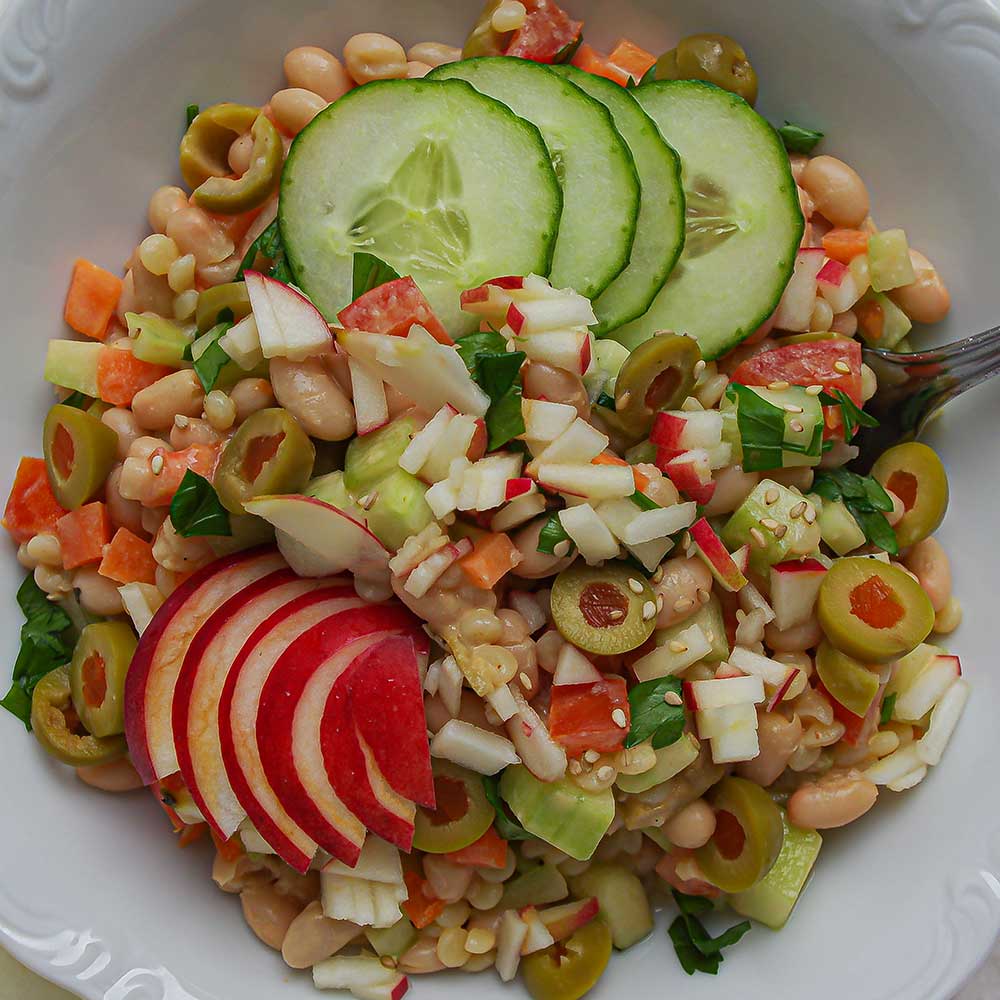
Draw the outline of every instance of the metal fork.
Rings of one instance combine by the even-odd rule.
[[[903,353],[863,348],[863,359],[875,372],[878,379],[878,390],[864,408],[880,421],[878,428],[861,428],[852,443],[860,448],[860,456],[850,464],[859,471],[866,472],[886,447],[918,436],[929,420],[945,403],[1000,372],[1000,326],[938,348],[916,353]]]

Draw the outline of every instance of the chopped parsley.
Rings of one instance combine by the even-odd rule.
[[[65,399],[61,400],[61,404],[70,407],[85,410],[95,401],[92,398],[79,391],[75,391],[68,395]]]
[[[186,128],[190,128],[190,127],[194,120],[198,115],[200,111],[199,105],[194,103],[188,105],[185,112],[186,122]]]
[[[657,750],[675,743],[683,733],[686,719],[683,704],[671,704],[665,701],[665,695],[672,693],[680,697],[683,683],[679,677],[669,675],[637,684],[629,693],[631,724],[624,746],[629,749],[652,737],[652,749]]]
[[[213,486],[207,479],[188,469],[170,503],[170,516],[174,529],[183,537],[208,536],[228,536],[232,534],[229,512],[223,507]]]
[[[212,391],[220,373],[225,366],[230,363],[231,359],[219,342],[224,334],[233,327],[231,311],[225,310],[226,318],[220,317],[220,321],[196,341],[185,348],[184,359],[192,361],[194,370],[206,393]]]
[[[885,697],[882,704],[880,714],[880,725],[887,725],[892,719],[896,701],[898,696],[898,692],[894,692]]]
[[[898,555],[899,548],[895,533],[885,517],[885,513],[893,510],[893,503],[881,485],[873,477],[859,475],[844,468],[818,470],[811,490],[826,500],[843,502],[864,533],[867,540],[891,555]]]

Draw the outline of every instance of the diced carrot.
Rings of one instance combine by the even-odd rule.
[[[55,529],[60,543],[64,568],[68,570],[101,560],[104,546],[111,540],[110,521],[106,504],[100,501],[94,501],[64,515],[56,522]]]
[[[457,851],[447,853],[443,856],[453,864],[488,868],[500,870],[507,865],[508,843],[497,832],[492,825],[481,838],[467,847]]]
[[[590,464],[601,465],[606,465],[625,466],[630,464],[611,452],[606,451],[592,460]],[[633,466],[633,473],[636,489],[641,492],[649,485],[650,479],[637,468]]]
[[[229,839],[224,841],[218,836],[214,830],[209,830],[210,834],[219,855],[224,861],[232,863],[239,859],[245,852],[239,833],[233,834]]]
[[[869,236],[860,230],[835,228],[829,231],[822,239],[822,245],[826,256],[844,264],[849,264],[854,258],[866,253],[868,248]]]
[[[19,545],[41,532],[51,530],[66,511],[58,502],[52,492],[44,460],[40,458],[24,457],[20,460],[1,523]]]
[[[169,505],[181,482],[186,471],[190,469],[204,478],[212,480],[218,453],[217,446],[197,443],[179,451],[170,451],[158,449],[150,457],[162,457],[164,463],[160,474],[155,477],[155,489],[144,498],[145,506],[156,507]]]
[[[150,788],[169,820],[175,833],[179,833],[184,829],[185,825],[173,807],[179,795],[186,792],[186,788],[179,773],[175,773],[153,783]]]
[[[407,899],[402,904],[402,909],[416,929],[422,929],[430,925],[443,911],[446,905],[443,900],[434,897],[427,882],[418,872],[411,870],[405,873],[404,879],[409,894]]]
[[[191,825],[184,825],[178,836],[178,846],[182,849],[186,848],[202,839],[209,830],[208,824],[203,822]]]
[[[140,538],[124,527],[120,527],[105,550],[98,570],[99,574],[122,584],[137,582],[155,584],[156,563],[152,553],[152,547],[150,543]]]
[[[64,309],[64,319],[69,326],[77,332],[97,340],[104,340],[107,335],[108,324],[118,304],[122,288],[122,281],[119,277],[82,258],[75,261]]]
[[[625,70],[611,64],[606,56],[596,50],[587,43],[582,43],[578,48],[571,61],[572,65],[592,74],[604,77],[624,86],[628,83],[629,73]]]
[[[501,533],[486,533],[476,541],[473,551],[460,560],[459,564],[473,583],[485,589],[492,589],[500,579],[520,562],[520,554],[508,535]]]
[[[98,359],[97,377],[98,389],[101,400],[116,406],[129,406],[136,393],[174,371],[171,367],[148,363],[135,357],[131,350],[107,347],[102,350]]]
[[[656,62],[656,56],[627,39],[621,38],[608,57],[609,63],[627,72],[636,82],[640,81],[643,77]]]

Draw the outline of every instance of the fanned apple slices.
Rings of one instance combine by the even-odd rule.
[[[356,866],[368,829],[406,851],[412,846],[415,803],[434,807],[434,792],[421,691],[420,663],[429,645],[417,619],[397,601],[373,605],[359,598],[348,580],[299,578],[269,546],[219,560],[190,577],[160,608],[141,638],[126,685],[126,731],[133,759],[147,784],[179,771],[201,813],[218,836],[228,840],[247,818],[276,853],[299,872],[308,869],[319,848],[351,867]]]

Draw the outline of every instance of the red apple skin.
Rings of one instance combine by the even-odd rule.
[[[379,768],[395,791],[400,795],[428,808],[435,808],[436,803],[416,646],[408,636],[392,636],[366,649],[354,664],[349,692],[352,714],[357,731],[371,749]]]
[[[823,283],[836,287],[841,285],[846,275],[850,273],[849,268],[841,262],[831,259],[826,262],[817,275],[817,281]]]
[[[513,302],[506,312],[506,322],[511,328],[516,335],[520,333],[525,321],[525,317]]]
[[[530,492],[533,485],[533,480],[529,477],[525,476],[507,480],[505,495],[505,500],[509,501],[519,496]]]
[[[200,589],[219,574],[245,570],[249,573],[248,583],[265,572],[261,569],[254,573],[255,564],[273,561],[272,569],[278,569],[283,563],[274,546],[264,546],[234,554],[214,562],[196,572],[175,590],[158,610],[140,639],[127,674],[123,698],[126,737],[133,765],[146,785],[152,784],[158,777],[148,741],[147,728],[147,692],[160,640],[174,621],[185,614],[185,606],[196,597]],[[163,706],[164,710],[169,711],[170,706]],[[197,621],[194,631],[201,625]]]
[[[328,587],[308,593],[284,606],[258,627],[245,644],[231,667],[220,700],[219,712],[221,749],[229,781],[238,800],[259,833],[291,867],[301,872],[307,871],[312,859],[312,854],[304,852],[286,835],[261,803],[259,797],[250,786],[237,753],[236,740],[256,739],[256,733],[235,733],[232,723],[234,699],[242,671],[250,658],[256,656],[260,644],[275,629],[302,614],[304,622],[311,609],[324,617],[310,625],[305,625],[303,631],[338,613],[344,608],[362,606],[351,585]],[[334,856],[350,866],[356,865],[362,846],[342,837],[341,851]]]
[[[662,448],[684,450],[681,441],[686,425],[685,419],[668,412],[659,412],[656,416],[650,436],[651,442]]]
[[[690,527],[690,532],[699,554],[707,564],[721,585],[732,592],[740,590],[747,583],[746,579],[717,535],[705,518],[701,518]]]
[[[591,338],[586,335],[581,349],[580,366],[580,374],[585,375],[591,365],[592,355]]]
[[[489,297],[489,290],[488,283],[475,288],[462,291],[460,297],[460,303],[462,307],[480,302],[487,301]]]
[[[566,911],[556,919],[546,918],[547,911],[543,910],[539,912],[540,918],[556,942],[561,941],[567,938],[578,929],[584,926],[596,917],[599,911],[599,903],[595,896],[585,900],[555,908],[560,911]]]
[[[352,643],[367,636],[392,631],[414,630],[415,618],[400,605],[385,604],[353,608],[342,612],[301,635],[283,654],[269,676],[262,693],[258,713],[258,740],[265,774],[289,815],[322,847],[335,856],[345,849],[342,835],[317,808],[298,775],[293,755],[293,727],[296,709],[310,679],[325,662]],[[356,759],[333,761],[325,754],[334,790],[345,807],[370,829],[394,843],[386,834],[391,832],[397,840],[406,842],[406,825],[384,810],[369,788],[363,761],[359,769]],[[357,745],[354,727],[348,713],[344,720],[345,744]],[[329,726],[324,714],[323,739]],[[412,830],[410,826],[408,841],[412,844]],[[342,686],[334,684],[334,692]]]
[[[806,559],[802,560],[793,560],[784,562],[777,564],[772,567],[773,571],[780,573],[814,573],[825,574],[827,571],[826,567],[816,559]]]
[[[767,711],[774,711],[776,707],[780,704],[785,695],[800,672],[797,667],[789,670],[787,677],[775,692],[769,701],[767,707]]]
[[[480,460],[486,454],[488,439],[488,435],[485,422],[482,418],[477,418],[475,422],[476,428],[472,440],[466,453],[468,460],[474,463]]]

